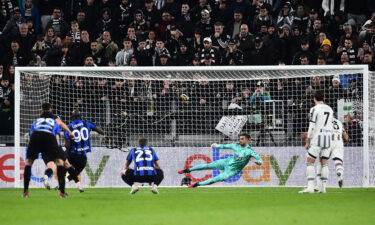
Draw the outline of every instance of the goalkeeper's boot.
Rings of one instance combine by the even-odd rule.
[[[47,175],[44,175],[43,178],[43,183],[46,189],[51,190],[51,186],[49,182],[49,179]]]
[[[185,169],[183,170],[179,170],[178,173],[180,174],[189,173],[190,172],[189,169]]]
[[[297,193],[303,194],[308,193],[314,193],[314,190],[310,190],[307,188],[306,188],[302,190]]]
[[[139,188],[138,185],[134,184],[133,184],[131,188],[130,194],[136,194],[134,193],[138,192]]]
[[[188,185],[188,188],[195,188],[199,186],[199,184],[197,183],[192,184]]]
[[[157,185],[156,184],[152,184],[151,188],[151,192],[154,194],[159,194],[158,190],[157,189]]]
[[[60,198],[68,198],[69,195],[66,193],[59,192],[61,193],[59,194]]]
[[[30,192],[27,191],[23,192],[23,193],[22,197],[27,198],[29,197],[29,193]]]
[[[341,173],[339,172],[337,172],[338,180],[338,184],[341,189],[343,186],[343,178]]]

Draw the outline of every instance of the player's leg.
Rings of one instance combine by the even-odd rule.
[[[24,168],[24,184],[23,197],[29,197],[29,185],[31,177],[31,171],[32,165],[34,161],[34,159],[27,159],[26,162],[26,164]]]
[[[322,149],[321,152],[321,167],[322,165],[321,172],[321,181],[322,181],[320,190],[318,191],[321,193],[326,193],[326,189],[329,173],[328,162],[330,155],[330,149]]]
[[[321,163],[319,160],[316,164],[315,171],[316,169],[316,184],[315,191],[319,191],[321,186],[321,172],[322,166],[321,168]]]
[[[77,159],[74,165],[75,171],[75,177],[73,177],[74,182],[75,181],[80,192],[84,192],[84,190],[81,184],[81,177],[80,175],[83,170],[85,167],[87,163],[87,156],[84,154],[80,155],[77,155]]]
[[[138,185],[136,183],[135,185],[136,179],[136,178],[134,174],[134,170],[133,169],[129,169],[127,170],[126,170],[125,174],[121,176],[124,182],[128,184],[128,185],[132,187],[131,188],[130,194],[135,194],[139,189]]]
[[[314,193],[314,187],[315,175],[315,171],[314,164],[316,159],[319,154],[320,148],[315,146],[311,146],[308,151],[307,153],[306,166],[307,187],[307,188],[301,191],[298,192],[301,193]]]
[[[160,169],[156,169],[156,173],[153,177],[153,181],[151,187],[151,192],[155,194],[158,194],[159,193],[157,189],[157,186],[161,183],[164,178],[164,174],[162,170]]]
[[[48,154],[42,153],[42,158],[47,168],[46,169],[44,173],[43,179],[43,183],[46,189],[47,188],[49,190],[51,189],[51,185],[50,184],[49,179],[53,174],[53,169],[55,168],[55,164],[53,160],[53,159],[50,158]]]
[[[241,171],[233,170],[224,170],[224,171],[219,174],[219,175],[202,182],[199,182],[195,184],[188,186],[190,187],[194,187],[207,185],[211,185],[211,184],[219,182],[224,181],[234,176],[240,172]]]
[[[227,159],[223,159],[221,160],[217,160],[213,162],[208,164],[204,164],[198,165],[194,167],[183,170],[178,171],[178,173],[182,174],[183,173],[187,173],[198,170],[213,169],[224,170],[226,165]]]
[[[63,198],[67,197],[67,194],[65,192],[65,178],[66,170],[64,166],[64,159],[58,159],[56,160],[57,172],[58,180],[60,193],[60,197],[64,197]]]
[[[344,170],[343,163],[344,153],[343,148],[335,148],[333,152],[332,159],[333,159],[335,164],[336,174],[338,177],[338,183],[339,187],[341,187],[343,186],[343,182]]]

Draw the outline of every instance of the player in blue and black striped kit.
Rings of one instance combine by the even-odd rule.
[[[131,150],[128,155],[123,169],[121,173],[123,181],[132,187],[130,193],[134,194],[140,189],[134,182],[143,183],[147,183],[151,184],[151,190],[153,194],[158,194],[157,186],[161,183],[164,177],[163,172],[160,168],[159,159],[155,152],[155,150],[147,145],[147,139],[143,138],[139,138],[139,145]],[[134,161],[134,169],[128,169],[132,161]]]
[[[64,153],[58,145],[56,137],[54,137],[60,133],[60,127],[56,121],[52,113],[47,111],[43,111],[39,118],[33,122],[32,126],[30,130],[30,139],[26,155],[26,163],[24,171],[24,188],[23,197],[29,197],[29,192],[28,190],[30,181],[31,173],[31,168],[33,164],[34,160],[38,158],[38,154],[40,153],[47,158],[55,161],[57,168],[57,173],[60,193],[60,197],[66,198],[68,196],[65,192],[65,173],[64,162],[66,158],[65,151]]]
[[[75,110],[72,114],[72,122],[68,126],[69,130],[74,134],[74,140],[70,139],[68,132],[65,132],[65,138],[66,140],[65,145],[67,152],[67,156],[68,162],[64,163],[69,173],[68,180],[74,180],[77,185],[80,192],[83,192],[83,189],[80,183],[80,174],[85,167],[87,162],[87,153],[92,151],[91,150],[90,133],[92,130],[97,132],[102,135],[104,135],[104,131],[100,128],[88,121],[83,119],[79,111]]]

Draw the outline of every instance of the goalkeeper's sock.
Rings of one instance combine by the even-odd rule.
[[[306,172],[307,178],[307,188],[308,190],[313,192],[314,190],[315,171],[314,165],[309,163],[307,166]]]
[[[185,169],[183,170],[179,170],[178,173],[180,174],[187,173],[191,172],[190,169]]]
[[[53,175],[53,170],[51,168],[47,168],[45,171],[45,174],[48,178],[51,177],[52,173]]]
[[[194,183],[196,184],[192,184],[188,185],[188,188],[194,188],[200,186],[199,183]]]
[[[31,165],[26,165],[24,168],[24,192],[28,192],[29,185],[31,176]]]

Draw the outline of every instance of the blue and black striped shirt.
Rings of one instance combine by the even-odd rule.
[[[129,153],[127,157],[127,160],[130,164],[133,160],[134,162],[134,175],[139,176],[147,176],[156,175],[157,173],[155,167],[155,162],[159,160],[156,154],[154,149],[147,146],[139,146],[137,147],[132,149]]]
[[[78,154],[86,154],[87,152],[91,152],[90,132],[94,129],[96,128],[96,126],[90,122],[86,120],[77,119],[71,122],[68,126],[70,130],[71,130],[75,137],[75,138],[76,139],[72,140],[71,139],[68,132],[64,132],[65,139],[70,140],[71,146],[70,144],[70,149],[67,150],[71,152]]]

